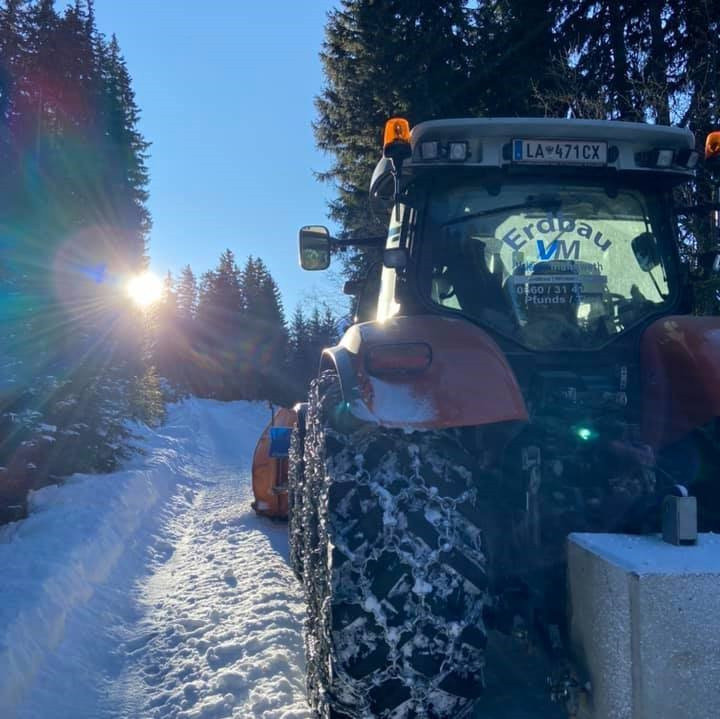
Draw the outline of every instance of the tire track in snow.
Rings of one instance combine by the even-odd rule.
[[[286,528],[258,518],[250,511],[250,467],[253,448],[266,417],[263,410],[260,423],[251,422],[217,403],[196,403],[200,418],[198,470],[210,484],[197,495],[189,516],[176,516],[168,530],[176,537],[173,556],[148,578],[141,590],[140,601],[147,609],[136,636],[152,635],[128,664],[128,669],[111,694],[111,703],[124,704],[122,697],[130,698],[141,716],[175,719],[208,719],[216,717],[279,719],[306,719],[309,715],[304,698],[304,666],[301,631],[305,611],[301,591],[288,568]],[[137,707],[138,688],[146,700]]]
[[[284,526],[267,525],[248,513],[249,497],[232,473],[217,475],[217,485],[200,493],[194,506],[192,523],[175,547],[174,557],[155,572],[143,588],[142,600],[149,607],[137,637],[151,637],[135,653],[127,675],[118,685],[120,694],[132,695],[143,683],[148,686],[149,699],[141,707],[142,716],[183,719],[217,717],[300,719],[308,716],[304,698],[303,653],[301,635],[304,607],[301,594],[284,559]]]

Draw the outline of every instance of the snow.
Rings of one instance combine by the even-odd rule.
[[[250,465],[254,444],[268,420],[268,409],[260,404],[189,400],[171,407],[166,425],[156,431],[144,429],[140,445],[144,454],[134,458],[123,470],[109,475],[75,475],[63,486],[45,488],[31,495],[29,519],[0,529],[0,706],[3,719],[76,719],[91,718],[204,719],[220,717],[276,719],[308,719],[310,715],[304,697],[304,673],[301,628],[304,617],[304,598],[289,569],[286,526],[257,518],[251,510]]]
[[[620,534],[588,533],[572,533],[570,540],[621,568],[641,575],[660,574],[665,575],[720,574],[720,535],[711,533],[699,534],[697,545],[677,546],[664,542],[660,535],[641,536]]]
[[[351,406],[351,412],[359,419],[371,422],[377,422],[381,419],[383,423],[396,426],[406,426],[430,422],[437,417],[437,413],[431,401],[426,397],[420,397],[416,395],[412,386],[401,382],[389,382],[373,377],[369,377],[372,400],[372,412],[363,401],[355,400]]]

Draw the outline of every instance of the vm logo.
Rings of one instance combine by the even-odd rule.
[[[539,260],[562,259],[573,259],[578,260],[580,256],[580,244],[578,239],[573,241],[568,245],[563,239],[556,239],[547,246],[543,240],[536,240]]]

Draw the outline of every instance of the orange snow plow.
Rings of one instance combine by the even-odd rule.
[[[288,467],[288,454],[291,431],[297,420],[297,414],[293,409],[281,408],[273,411],[271,421],[262,434],[255,448],[252,467],[252,486],[255,499],[251,506],[259,515],[280,519],[287,519],[288,513],[287,485]]]

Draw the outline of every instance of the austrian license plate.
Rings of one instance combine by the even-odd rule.
[[[607,142],[601,142],[562,140],[540,140],[514,139],[513,144],[513,161],[523,163],[599,165],[607,164]]]

